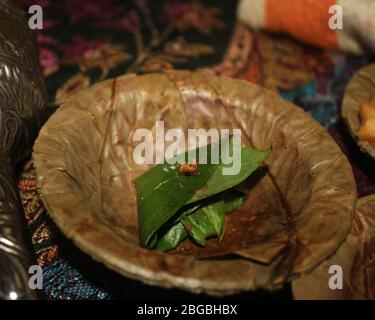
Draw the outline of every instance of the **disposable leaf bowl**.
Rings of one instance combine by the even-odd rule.
[[[371,64],[362,68],[357,72],[356,72],[346,88],[342,105],[341,113],[349,129],[349,131],[354,138],[360,149],[375,159],[375,143],[361,140],[358,138],[357,134],[360,127],[360,118],[359,113],[361,105],[370,101],[373,96],[375,96],[375,64]]]
[[[375,300],[375,229],[375,194],[372,194],[358,199],[353,221],[352,228],[346,239],[335,253],[327,260],[322,263],[310,273],[293,281],[292,288],[294,299],[305,300]],[[332,284],[337,285],[339,277],[338,278],[337,266],[342,273],[341,290],[332,290]]]
[[[91,257],[123,275],[150,284],[165,287],[176,287],[197,293],[201,292],[217,295],[231,294],[240,291],[261,288],[272,290],[279,288],[286,282],[309,272],[334,253],[346,237],[350,229],[357,196],[352,170],[346,158],[326,131],[301,109],[289,103],[270,91],[244,81],[217,76],[205,70],[196,72],[178,71],[138,76],[128,75],[105,81],[77,94],[59,108],[42,129],[35,145],[33,157],[38,177],[38,187],[47,210],[64,234]],[[241,129],[243,143],[251,147],[263,150],[272,146],[272,151],[263,168],[254,175],[247,199],[239,209],[226,215],[225,234],[222,240],[210,239],[205,247],[200,247],[186,240],[175,250],[165,253],[142,248],[139,241],[136,198],[133,180],[151,166],[135,164],[132,156],[135,145],[132,138],[134,131],[139,128],[154,128],[156,120],[164,120],[165,129],[180,127],[184,130],[195,128]]]

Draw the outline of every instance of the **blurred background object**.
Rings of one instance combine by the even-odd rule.
[[[277,33],[281,33],[288,34],[301,41],[327,49],[334,49],[356,54],[371,53],[375,54],[375,1],[371,0],[321,0],[317,1],[313,0],[285,0],[281,1],[277,0],[240,0],[238,8],[238,17],[254,29],[265,29]]]
[[[46,111],[44,82],[40,71],[36,45],[32,32],[28,29],[26,18],[22,11],[13,6],[11,2],[0,0],[0,299],[34,299],[38,297],[36,291],[29,288],[29,267],[35,263],[29,235],[27,230],[16,182],[16,164],[23,160],[30,155],[31,149],[39,129],[43,122],[43,115]]]

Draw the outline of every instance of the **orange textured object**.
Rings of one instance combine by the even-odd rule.
[[[358,136],[361,140],[371,142],[375,142],[375,95],[370,102],[362,104],[360,108],[360,113],[361,123],[360,128],[357,134]]]
[[[365,121],[370,118],[375,118],[375,104],[366,103],[362,105],[360,109],[360,115],[361,121]]]
[[[371,142],[375,142],[375,118],[373,118],[366,121],[362,124],[361,125],[360,129],[357,134],[360,140]]]
[[[266,26],[272,31],[277,32],[288,33],[299,39],[311,44],[320,46],[331,49],[338,49],[339,47],[336,30],[330,29],[328,23],[331,15],[328,11],[329,7],[336,4],[336,0],[301,0],[297,1],[293,0],[266,0],[265,17]]]

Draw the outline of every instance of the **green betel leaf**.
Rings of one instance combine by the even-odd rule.
[[[202,208],[202,212],[207,218],[212,228],[212,230],[206,230],[209,231],[206,235],[205,239],[209,236],[213,235],[217,235],[219,238],[222,236],[224,228],[225,205],[223,200],[220,201],[213,204]],[[198,222],[199,224],[199,219]]]
[[[141,245],[150,249],[157,246],[163,250],[174,247],[189,235],[196,243],[204,245],[206,237],[214,235],[222,238],[225,212],[231,211],[243,203],[244,195],[233,190],[228,190],[238,185],[254,172],[269,155],[271,150],[260,151],[240,146],[236,146],[239,155],[237,159],[238,171],[233,174],[224,174],[225,170],[234,166],[229,161],[235,153],[233,137],[226,137],[219,142],[196,149],[188,151],[184,154],[187,163],[198,162],[197,170],[192,175],[180,173],[180,164],[161,164],[155,166],[135,180],[137,191],[137,200]],[[164,235],[161,243],[157,238],[157,232],[163,227],[168,223],[172,226]],[[212,195],[218,195],[219,201],[212,199]],[[205,163],[199,163],[201,158],[206,159]],[[182,232],[181,225],[186,229],[187,233]],[[202,201],[207,198],[208,202]]]
[[[189,151],[185,153],[187,162],[193,162],[195,153],[198,158],[202,156],[207,158],[207,164],[199,165],[197,170],[194,175],[185,175],[180,173],[179,164],[160,164],[153,167],[135,180],[135,184],[137,191],[137,198],[138,216],[140,232],[140,238],[142,246],[150,248],[154,246],[157,242],[153,238],[158,230],[184,205],[191,199],[197,189],[201,188],[211,176],[215,170],[218,164],[211,164],[211,150],[213,155],[216,148],[221,147],[219,142],[214,144],[205,146],[195,150],[196,152]]]
[[[245,194],[232,189],[227,191],[222,192],[222,197],[224,202],[225,212],[230,212],[241,206],[244,203],[246,196]]]
[[[168,230],[160,239],[157,245],[157,250],[164,252],[175,248],[190,235],[193,241],[200,245],[204,245],[207,238],[215,235],[222,239],[224,232],[224,223],[225,213],[232,211],[244,203],[245,196],[239,192],[228,190],[215,197],[216,202],[208,201],[204,201],[201,205],[202,207],[194,211],[190,208],[196,209],[198,205],[194,207],[190,207],[181,214],[179,221]]]
[[[176,248],[182,241],[188,237],[188,234],[185,228],[181,222],[178,222],[178,223],[171,227],[158,242],[156,248],[158,250],[162,252]]]
[[[255,170],[259,168],[262,163],[267,159],[271,152],[271,148],[263,151],[253,149],[245,147],[242,147],[240,153],[241,159],[239,172],[234,175],[223,175],[223,168],[228,168],[232,166],[232,164],[225,164],[221,162],[216,168],[214,172],[210,178],[204,186],[197,191],[188,203],[192,203],[216,194],[231,188],[239,184],[252,174]],[[233,142],[230,138],[230,150],[232,150]]]
[[[220,200],[201,208],[192,214],[182,219],[182,223],[188,233],[194,242],[202,246],[206,245],[206,238],[216,235],[220,236],[223,229],[224,221],[224,201]]]
[[[199,216],[191,215],[183,219],[181,223],[182,223],[192,240],[201,246],[205,246],[206,242],[206,237],[214,234],[214,230],[207,217],[200,209],[195,213],[199,213]]]
[[[176,246],[189,236],[181,222],[181,220],[185,217],[191,214],[201,208],[203,204],[201,203],[195,203],[190,205],[186,205],[179,210],[180,211],[176,213],[176,217],[172,223],[172,224],[166,227],[167,231],[160,239],[157,243],[156,249],[163,252],[178,247]]]

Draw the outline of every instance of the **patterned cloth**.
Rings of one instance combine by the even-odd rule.
[[[44,29],[38,33],[40,60],[49,94],[49,104],[58,105],[75,92],[101,80],[128,72],[147,73],[171,68],[190,69],[209,67],[218,73],[255,82],[277,92],[285,98],[302,107],[326,128],[348,156],[352,164],[360,196],[375,193],[374,162],[361,153],[348,134],[339,116],[340,105],[344,89],[353,72],[371,60],[365,57],[352,57],[339,53],[333,53],[310,47],[281,36],[276,36],[261,32],[254,32],[235,19],[236,1],[183,1],[173,0],[157,1],[137,0],[131,1],[109,0],[104,1],[98,0],[85,1],[77,0],[58,1],[46,0],[17,0],[25,8],[38,2],[44,9]],[[35,171],[30,160],[20,172],[19,189],[38,263],[44,268],[44,293],[48,299],[65,299],[168,298],[190,298],[194,296],[178,290],[166,290],[147,286],[120,276],[92,260],[62,235],[48,216],[35,186]],[[273,294],[272,298],[291,298],[290,290],[287,285],[283,291]],[[241,294],[241,298],[269,297],[265,292]]]

